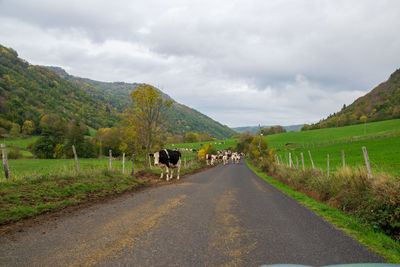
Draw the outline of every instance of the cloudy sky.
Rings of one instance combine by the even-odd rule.
[[[391,73],[400,67],[400,1],[338,0],[258,0],[209,0],[190,1],[186,0],[107,1],[99,0],[0,0],[0,44],[14,48],[22,58],[33,64],[60,66],[73,75],[104,81],[144,82],[157,86],[177,101],[196,109],[216,120],[231,127],[254,125],[287,125],[315,122],[338,110],[345,104],[349,104],[388,78]]]

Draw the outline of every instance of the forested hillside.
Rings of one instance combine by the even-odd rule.
[[[94,128],[107,127],[118,124],[121,120],[120,114],[131,104],[130,94],[140,84],[134,83],[115,82],[109,83],[96,81],[84,78],[75,77],[66,73],[63,69],[56,67],[45,67],[32,65],[20,58],[15,50],[0,45],[0,134],[11,130],[14,124],[20,127],[27,121],[33,122],[37,127],[41,118],[46,114],[58,114],[66,121],[73,119],[84,123]],[[169,135],[183,135],[190,131],[207,134],[216,138],[227,138],[236,133],[228,127],[224,126],[199,112],[174,101],[172,107],[168,112],[165,124]],[[159,90],[164,98],[172,100],[169,96]]]
[[[237,133],[231,129],[217,122],[197,111],[184,105],[178,103],[169,96],[156,88],[162,95],[164,99],[172,100],[173,102],[172,108],[168,110],[166,118],[165,126],[170,134],[175,135],[183,135],[186,133],[191,131],[201,133],[205,133],[213,137],[220,139],[229,137]],[[111,106],[116,108],[118,112],[121,112],[131,104],[130,93],[136,89],[139,84],[138,83],[110,82],[102,82],[70,75],[64,70],[58,67],[46,67],[70,82],[81,88],[92,95],[95,98],[106,103]]]
[[[60,115],[65,120],[69,120],[73,119],[81,121],[94,128],[110,126],[116,123],[119,119],[117,109],[98,99],[94,98],[88,93],[57,75],[46,68],[38,66],[31,65],[27,62],[19,58],[17,52],[9,48],[0,45],[0,110],[1,114],[0,127],[6,129],[11,128],[11,123],[15,123],[21,125],[27,120],[32,121],[37,125],[43,115],[52,113]]]
[[[364,96],[359,98],[350,105],[346,107],[344,104],[342,110],[315,124],[305,126],[302,130],[325,128],[335,127],[356,124],[366,122],[379,121],[397,118],[400,118],[400,68],[393,73],[391,75],[387,81],[380,84],[367,94]]]

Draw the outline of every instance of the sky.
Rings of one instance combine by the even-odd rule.
[[[0,44],[15,49],[21,57],[32,64],[58,66],[76,76],[111,82],[117,81],[147,83],[156,86],[180,103],[195,109],[225,125],[232,127],[263,125],[290,125],[316,122],[332,113],[339,111],[344,104],[348,105],[389,78],[390,74],[400,67],[400,1],[396,0],[257,0],[201,0],[197,1],[183,0],[110,1],[96,0],[0,0]]]

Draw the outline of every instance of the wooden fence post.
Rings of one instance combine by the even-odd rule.
[[[8,164],[7,154],[6,150],[6,146],[3,144],[1,144],[2,154],[3,164],[4,166],[5,176],[7,179],[11,176],[10,175]]]
[[[291,169],[292,165],[291,153],[289,151],[289,166]]]
[[[303,152],[301,152],[301,155],[302,167],[303,172],[305,170],[304,159]]]
[[[125,171],[125,153],[123,153],[122,162],[122,172],[124,175]]]
[[[363,152],[366,165],[368,174],[368,178],[373,178],[371,170],[370,163],[366,147],[364,145],[362,148]]]
[[[112,169],[112,150],[109,150],[109,167],[111,171]]]
[[[284,161],[282,159],[282,155],[280,155],[280,160],[283,166],[284,166]]]
[[[131,175],[133,178],[134,174],[134,154],[132,154],[132,166]]]
[[[344,150],[341,151],[342,155],[342,161],[343,169],[344,171],[346,167],[345,160],[345,154]]]
[[[80,172],[80,168],[78,160],[78,158],[75,147],[73,144],[72,147],[73,152],[76,165],[77,171]]]
[[[310,159],[312,166],[313,170],[315,168],[314,163],[312,158],[311,153],[312,152],[308,151]]]
[[[149,154],[148,156],[149,164],[149,168],[152,169],[151,160],[151,158]]]
[[[296,169],[299,169],[299,162],[297,154],[296,157],[296,161],[297,165]]]
[[[327,176],[329,177],[330,168],[329,164],[330,166],[329,162],[330,164],[329,160],[330,162],[329,158],[329,154],[327,154]]]

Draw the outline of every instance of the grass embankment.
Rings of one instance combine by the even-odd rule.
[[[7,149],[7,153],[19,151],[17,152],[23,157],[27,158],[31,158],[34,156],[33,155],[27,148],[29,144],[36,141],[39,137],[37,136],[32,136],[27,138],[11,139],[2,139],[1,143],[6,145]]]
[[[100,170],[96,169],[86,169],[78,174],[74,171],[65,171],[61,173],[28,176],[23,179],[11,179],[0,183],[0,224],[10,221],[38,214],[43,212],[81,203],[126,191],[143,184],[143,181],[124,175],[118,171],[111,171],[104,169]]]
[[[345,152],[346,166],[364,166],[365,164],[361,146],[365,146],[367,149],[373,173],[387,173],[394,176],[400,176],[400,119],[395,120],[384,121],[336,128],[332,128],[299,132],[294,132],[267,136],[270,148],[275,148],[278,156],[282,157],[283,162],[286,164],[289,151],[292,155],[292,160],[296,166],[296,156],[301,166],[301,157],[300,153],[303,153],[306,167],[311,167],[311,162],[308,153],[310,150],[315,166],[326,171],[327,169],[327,156],[329,153],[330,161],[330,171],[335,171],[342,168],[342,157],[341,150]],[[366,134],[363,133],[366,128]]]
[[[392,239],[381,231],[377,230],[371,225],[367,223],[359,217],[352,216],[332,207],[317,201],[300,192],[296,191],[287,185],[277,181],[253,166],[247,161],[246,161],[249,167],[259,176],[286,194],[296,199],[302,204],[316,212],[320,216],[324,217],[328,221],[354,238],[377,253],[382,254],[390,263],[400,263],[400,243]]]
[[[4,177],[0,182],[0,224],[39,214],[46,211],[57,210],[65,207],[95,200],[122,193],[133,189],[146,183],[146,181],[140,179],[152,177],[156,183],[161,171],[157,168],[145,169],[142,159],[138,158],[135,165],[135,177],[133,178],[129,175],[131,168],[131,162],[127,161],[125,167],[126,175],[122,174],[122,162],[114,160],[112,170],[108,169],[109,160],[104,158],[102,159],[79,159],[81,172],[76,171],[74,159],[56,160],[20,160],[10,161],[11,171],[11,178],[7,180]],[[201,162],[189,160],[196,154],[192,154],[183,153],[184,157],[187,158],[187,167],[182,161],[181,176],[195,171],[203,167]],[[176,177],[176,169],[174,172],[174,180]]]

